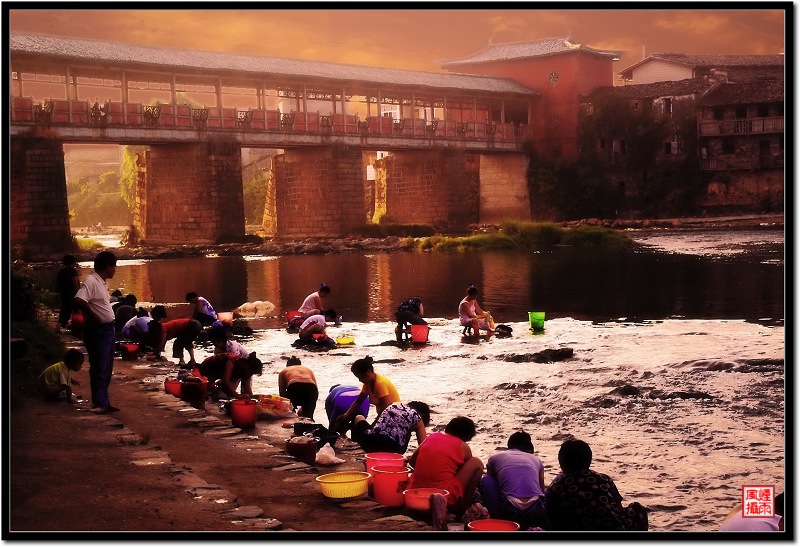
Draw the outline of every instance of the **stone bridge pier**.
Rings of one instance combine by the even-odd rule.
[[[276,156],[273,164],[274,176],[274,188],[268,188],[263,228],[267,234],[288,237],[335,237],[345,235],[353,228],[367,223],[367,211],[364,169],[361,148],[352,146],[332,146],[323,148],[311,147],[285,149],[284,155]]]
[[[528,158],[526,154],[520,153],[509,153],[507,154],[485,154],[480,156],[480,223],[487,224],[498,224],[506,219],[531,220],[531,210],[527,178]]]
[[[463,150],[436,150],[397,151],[384,158],[386,218],[395,223],[414,223],[429,224],[437,228],[462,229],[477,220],[478,215],[480,179],[474,156],[466,154]],[[376,175],[376,179],[383,179]]]
[[[55,138],[37,137],[11,137],[10,142],[10,185],[8,213],[9,217],[9,244],[35,252],[57,252],[64,253],[71,249],[71,235],[70,231],[63,146],[61,140]]]
[[[528,165],[527,156],[523,153],[483,154],[465,152],[461,150],[446,149],[423,151],[416,150],[396,152],[376,163],[376,194],[385,196],[385,204],[378,204],[376,208],[385,207],[385,215],[394,223],[423,223],[452,230],[462,230],[475,223],[498,223],[506,219],[530,220],[530,205],[526,173]]]
[[[232,241],[245,235],[241,158],[241,145],[234,141],[213,140],[205,142],[182,144],[154,144],[145,155],[144,162],[140,158],[134,217],[134,225],[138,239],[150,244],[212,243],[222,241]]]

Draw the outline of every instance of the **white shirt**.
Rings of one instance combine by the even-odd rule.
[[[115,319],[115,315],[110,303],[109,290],[107,282],[96,271],[92,271],[84,280],[76,294],[75,297],[87,302],[90,309],[102,324],[113,323]]]
[[[243,345],[238,342],[234,340],[228,340],[226,343],[226,353],[230,354],[234,354],[241,358],[248,358],[249,352]]]
[[[326,328],[326,321],[324,315],[313,315],[306,319],[301,325],[300,330],[304,330],[314,325],[320,325]]]
[[[131,336],[131,328],[135,325],[144,333],[149,333],[149,322],[153,319],[149,315],[148,316],[138,317],[133,317],[126,323],[121,331],[123,335],[127,336]]]

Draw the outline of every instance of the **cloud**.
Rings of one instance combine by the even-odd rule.
[[[655,22],[655,26],[660,29],[679,34],[686,34],[698,36],[708,36],[713,33],[727,30],[729,23],[729,19],[720,15],[712,14],[704,14],[680,12],[676,12],[659,18]]]
[[[639,61],[643,45],[648,52],[721,53],[774,53],[783,50],[784,12],[780,10],[610,10],[460,9],[414,10],[353,9],[275,10],[266,9],[210,10],[206,9],[140,10],[105,9],[9,10],[9,29],[110,40],[162,47],[219,51],[248,55],[295,58],[431,71],[438,71],[442,60],[464,57],[484,49],[491,39],[494,43],[527,41],[571,35],[579,43],[602,49],[627,50],[619,64]]]

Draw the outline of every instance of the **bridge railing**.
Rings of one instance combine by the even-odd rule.
[[[145,105],[141,103],[107,102],[101,105],[97,102],[91,104],[85,100],[71,100],[51,99],[36,103],[31,97],[11,97],[11,123],[54,126],[144,127],[197,130],[298,133],[330,135],[353,135],[403,138],[484,140],[502,142],[513,142],[531,139],[530,129],[527,124],[522,124],[476,121],[429,120],[412,118],[396,118],[385,116],[368,116],[362,120],[358,114],[333,114],[323,115],[318,112],[283,112],[266,109],[239,109],[232,107],[216,107],[194,108],[190,105],[174,104]]]

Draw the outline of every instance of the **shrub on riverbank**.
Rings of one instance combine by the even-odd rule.
[[[597,226],[580,226],[572,228],[565,228],[551,222],[506,221],[501,223],[497,232],[481,234],[465,237],[450,237],[438,235],[424,238],[417,242],[417,249],[422,250],[449,251],[518,249],[547,250],[559,245],[576,246],[625,246],[634,244],[633,240],[618,231]]]
[[[105,247],[103,243],[102,243],[97,240],[87,237],[77,237],[73,239],[75,239],[76,245],[79,251],[86,251],[99,250]]]
[[[52,302],[53,293],[38,284],[38,282],[18,268],[12,268],[10,279],[10,289],[9,294],[11,317],[9,333],[10,339],[23,339],[25,351],[18,355],[12,346],[9,368],[9,387],[10,403],[15,409],[21,405],[24,397],[36,393],[36,381],[44,368],[62,359],[65,351],[65,347],[60,337],[44,316],[46,306]]]

